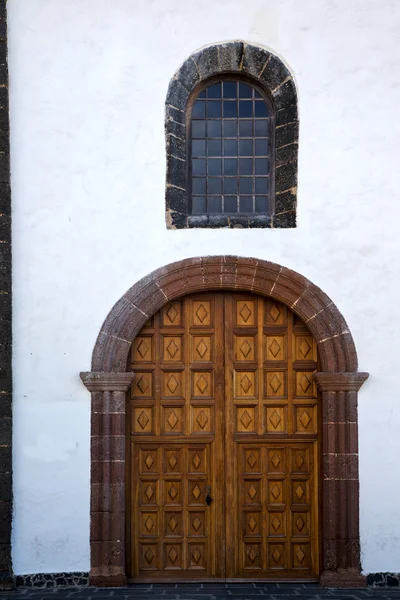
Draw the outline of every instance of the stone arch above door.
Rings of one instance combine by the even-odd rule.
[[[192,293],[210,290],[231,290],[252,292],[273,298],[285,304],[305,322],[318,344],[321,372],[314,375],[322,394],[323,438],[322,483],[322,568],[321,583],[328,586],[351,587],[365,585],[365,578],[360,575],[358,453],[357,432],[357,392],[369,374],[357,372],[357,357],[353,338],[343,317],[333,302],[316,286],[300,274],[271,262],[232,256],[191,258],[162,267],[139,281],[115,304],[102,326],[93,351],[91,372],[81,373],[82,381],[92,393],[91,469],[91,580],[94,585],[122,585],[126,584],[125,563],[125,394],[133,379],[133,374],[126,371],[129,351],[134,338],[148,319],[171,300]]]

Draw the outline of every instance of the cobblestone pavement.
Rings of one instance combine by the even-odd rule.
[[[149,584],[135,585],[124,588],[95,588],[91,587],[73,588],[21,588],[12,592],[0,592],[0,599],[37,600],[48,600],[52,598],[78,600],[98,600],[108,598],[140,600],[199,600],[254,600],[265,598],[273,600],[400,600],[400,587],[387,588],[339,589],[325,589],[316,584],[223,584],[210,584]]]

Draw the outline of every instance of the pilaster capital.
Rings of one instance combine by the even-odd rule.
[[[317,372],[313,375],[318,387],[322,391],[352,391],[356,392],[360,389],[362,385],[369,377],[369,373],[361,372]]]
[[[128,390],[134,379],[135,374],[132,372],[81,372],[80,377],[83,383],[89,391],[93,392],[102,391],[116,391],[125,392]]]

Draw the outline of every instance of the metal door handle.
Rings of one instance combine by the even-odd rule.
[[[213,500],[211,496],[211,486],[207,486],[207,490],[206,501],[207,505],[210,506]]]

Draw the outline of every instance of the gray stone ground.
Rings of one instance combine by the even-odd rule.
[[[317,584],[226,584],[222,583],[186,584],[147,584],[135,585],[124,588],[114,588],[110,589],[86,587],[78,588],[20,588],[12,592],[0,592],[0,599],[19,600],[49,600],[53,598],[77,600],[97,600],[108,598],[140,600],[154,600],[158,598],[165,600],[255,600],[265,598],[273,600],[400,600],[400,587],[382,588],[349,589],[343,590],[322,588]]]

